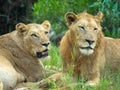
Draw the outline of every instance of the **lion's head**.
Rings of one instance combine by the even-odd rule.
[[[19,37],[23,39],[22,40],[23,44],[22,44],[24,48],[25,49],[32,55],[39,58],[43,58],[48,56],[48,51],[50,44],[49,35],[50,27],[50,23],[47,21],[45,21],[41,24],[36,24],[34,23],[30,24],[26,24],[20,23],[16,25],[16,30],[19,32],[17,32]]]
[[[103,16],[102,12],[100,12],[95,16],[91,15],[86,12],[84,12],[80,14],[76,15],[76,14],[69,12],[71,13],[67,13],[65,16],[66,20],[68,24],[71,36],[71,39],[73,43],[72,44],[78,48],[81,53],[81,54],[85,55],[89,55],[93,53],[96,46],[97,49],[97,43],[99,43],[99,38],[101,38],[102,32],[101,25],[100,27],[100,22]]]

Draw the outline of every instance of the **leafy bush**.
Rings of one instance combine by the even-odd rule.
[[[110,31],[110,35],[108,36],[116,37],[120,37],[120,8],[118,2],[116,2],[111,0],[107,0],[103,2],[103,5],[105,6],[101,7],[101,11],[103,11],[105,19],[104,17],[103,21],[104,23],[103,22],[104,28],[107,32],[109,30]],[[106,32],[105,34],[107,34]]]
[[[102,24],[103,28],[103,32],[104,31],[106,36],[114,37],[117,38],[115,37],[120,37],[120,7],[118,1],[119,0],[113,0],[115,1],[111,0],[98,0],[98,1],[93,3],[90,7],[95,8],[99,8],[99,10],[103,12],[104,16]]]
[[[113,0],[91,0],[93,1],[89,0],[38,0],[38,2],[34,4],[33,9],[33,15],[32,22],[41,22],[47,19],[48,20],[50,21],[52,25],[52,29],[54,30],[56,35],[55,37],[57,37],[58,34],[65,33],[67,29],[66,23],[64,18],[65,14],[65,13],[70,12],[79,13],[85,10],[87,10],[89,14],[90,13],[94,15],[95,14],[99,11],[102,11],[104,15],[103,22],[102,21],[103,30],[105,33],[105,35],[115,37],[120,37],[120,7],[117,0],[111,1]]]
[[[56,33],[57,34],[66,32],[64,31],[67,30],[65,19],[64,20],[65,13],[69,12],[73,12],[78,13],[84,10],[88,10],[89,8],[89,4],[93,3],[88,0],[75,0],[77,1],[71,0],[72,1],[68,0],[38,0],[38,2],[34,4],[33,9],[34,10],[33,13],[33,17],[32,22],[41,22],[47,19],[48,20],[51,22],[53,30],[54,29]],[[96,0],[92,0],[94,1]]]

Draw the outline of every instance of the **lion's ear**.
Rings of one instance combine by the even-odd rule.
[[[95,17],[97,18],[97,20],[101,21],[102,17],[103,19],[103,14],[100,10]]]
[[[77,18],[76,14],[72,13],[73,12],[68,12],[67,14],[66,12],[65,18],[68,24],[69,25],[70,25],[74,22],[75,22]]]
[[[41,25],[48,30],[50,30],[51,25],[49,21],[47,20],[45,20]]]
[[[18,30],[18,32],[22,34],[26,32],[27,30],[28,32],[28,29],[27,25],[26,25],[23,23],[18,23],[16,26],[16,30]]]

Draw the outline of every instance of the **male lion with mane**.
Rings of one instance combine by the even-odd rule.
[[[48,21],[45,21],[41,24],[37,24],[33,23],[29,24],[20,23],[16,25],[16,30],[10,33],[0,36],[0,88],[1,88],[0,90],[13,90],[17,83],[27,81],[36,81],[41,80],[44,76],[44,70],[42,66],[39,62],[38,58],[43,59],[47,58],[49,57],[48,53],[50,42],[49,38],[50,24]]]
[[[100,22],[103,16],[102,12],[100,12],[96,15],[95,16],[91,15],[86,12],[81,13],[77,15],[71,12],[66,14],[66,19],[69,29],[64,36],[61,41],[60,46],[60,52],[62,57],[63,63],[63,71],[67,72],[71,71],[70,70],[72,66],[73,72],[73,76],[83,77],[86,79],[87,83],[87,85],[94,86],[96,86],[100,80],[101,71],[102,73],[104,70],[105,64],[107,64],[109,65],[109,69],[115,71],[119,69],[120,67],[120,39],[116,39],[105,37],[104,36],[102,30],[102,26],[101,28]]]

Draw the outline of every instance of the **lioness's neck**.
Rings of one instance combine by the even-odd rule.
[[[6,50],[9,52],[4,56],[8,57],[8,56],[12,58],[9,58],[10,62],[14,65],[15,68],[16,66],[16,69],[19,73],[19,71],[22,72],[27,76],[32,75],[30,76],[37,78],[35,77],[40,76],[41,78],[42,74],[42,69],[41,65],[40,65],[38,60],[26,51],[25,50],[22,44],[23,42],[21,38],[22,37],[17,36],[17,32],[15,31],[12,32],[3,36],[4,37],[0,39],[1,42],[4,42],[0,44],[0,46],[1,46]],[[5,42],[6,40],[8,42]],[[32,67],[35,66],[34,68]],[[5,41],[3,41],[4,39]],[[12,52],[12,56],[11,54]]]
[[[17,31],[13,31],[10,35],[10,36],[13,40],[13,41],[17,42],[16,43],[19,47],[20,48],[24,51],[25,51],[23,47],[23,42],[22,37],[21,39],[19,35],[18,37]],[[16,37],[16,38],[15,39],[15,37]]]

